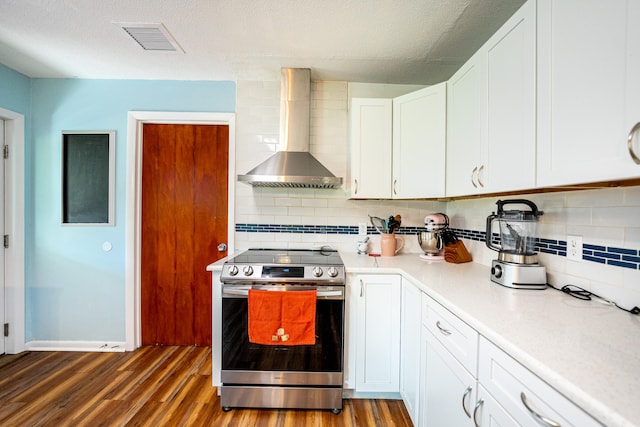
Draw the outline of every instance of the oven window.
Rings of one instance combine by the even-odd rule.
[[[248,337],[247,298],[224,298],[222,302],[222,370],[296,371],[315,372],[342,372],[342,356],[343,312],[344,300],[326,300],[318,299],[316,303],[316,345],[282,346],[261,345],[249,343]]]

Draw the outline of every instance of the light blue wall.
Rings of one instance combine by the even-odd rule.
[[[29,116],[31,84],[31,80],[27,77],[1,64],[0,65],[0,107],[25,115],[25,119]]]
[[[32,149],[27,155],[33,171],[28,180],[27,196],[31,201],[31,239],[27,242],[29,255],[26,284],[26,340],[125,341],[125,194],[127,123],[127,112],[132,110],[145,111],[235,112],[235,83],[226,81],[141,81],[117,80],[32,79],[32,91]],[[62,130],[116,130],[116,227],[77,226],[61,226],[61,134]],[[105,241],[113,245],[112,251],[106,252],[101,248]]]

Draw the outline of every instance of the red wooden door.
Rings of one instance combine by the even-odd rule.
[[[141,332],[143,344],[211,346],[211,277],[205,269],[208,264],[226,255],[217,249],[218,244],[227,242],[228,182],[228,126],[208,125],[144,124],[143,131],[141,245]]]

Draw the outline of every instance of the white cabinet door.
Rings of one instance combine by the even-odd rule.
[[[631,151],[630,156],[636,163],[640,163],[640,77],[640,39],[640,24],[640,2],[636,1],[628,1],[627,18],[627,63],[626,82],[625,86],[626,104],[625,109],[626,113],[625,128],[630,135],[630,142],[628,141],[628,149]],[[632,128],[636,130],[631,134]],[[640,172],[636,172],[637,177]]]
[[[359,293],[357,307],[356,392],[399,392],[400,338],[400,314],[401,280],[400,275],[359,275],[358,279]]]
[[[486,151],[486,69],[485,56],[478,52],[454,74],[447,83],[447,136],[446,159],[446,196],[452,196],[471,195],[477,193],[480,185],[478,178],[478,171],[484,163],[483,155]]]
[[[520,426],[507,412],[486,390],[482,385],[479,385],[477,400],[473,410],[472,418],[474,418],[475,425],[489,427],[518,427]]]
[[[391,198],[392,170],[392,99],[352,98],[350,108],[350,198]]]
[[[420,352],[421,324],[421,292],[415,285],[403,278],[402,283],[401,326],[401,335],[400,392],[408,412],[414,424],[418,423],[419,402],[418,398],[419,394]]]
[[[536,115],[536,29],[535,0],[529,0],[496,32],[448,82],[447,119],[447,175],[446,196],[461,196],[533,188],[535,184]]]
[[[421,347],[422,363],[420,378],[421,387],[420,408],[420,419],[419,426],[424,427],[454,427],[473,426],[472,414],[474,405],[476,401],[476,380],[469,373],[444,347],[431,333],[426,327],[422,327]]]
[[[487,142],[488,152],[486,156],[485,170],[479,174],[483,191],[496,192],[530,189],[535,187],[536,125],[536,15],[535,0],[529,0],[493,35],[484,48],[487,67]]]
[[[640,98],[638,79],[638,24],[638,0],[585,1],[579,0],[538,0],[538,7],[538,186],[557,186],[640,177],[640,167],[630,157],[627,145],[627,138],[632,125],[640,120],[638,109]]]
[[[441,83],[393,99],[393,174],[392,197],[397,199],[443,197],[445,193],[445,157],[446,135],[446,83]]]

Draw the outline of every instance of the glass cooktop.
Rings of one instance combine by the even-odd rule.
[[[280,249],[258,248],[253,248],[232,257],[226,263],[237,264],[285,265],[305,265],[309,266],[318,265],[330,265],[339,266],[343,265],[342,259],[336,250],[332,249]]]

